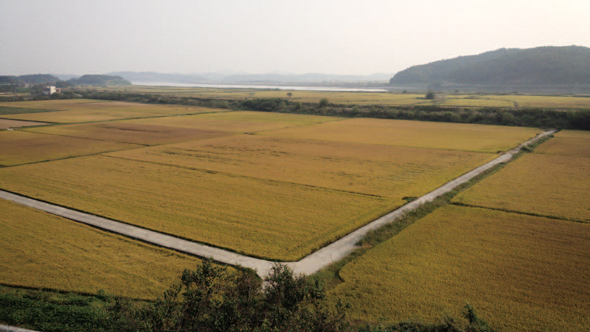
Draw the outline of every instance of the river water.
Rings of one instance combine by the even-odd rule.
[[[186,87],[218,88],[227,89],[262,89],[269,90],[267,89],[284,90],[307,91],[322,91],[345,92],[387,92],[388,90],[380,88],[350,88],[326,86],[306,86],[284,85],[242,84],[220,84],[198,83],[179,83],[157,82],[132,82],[133,85],[154,86]]]

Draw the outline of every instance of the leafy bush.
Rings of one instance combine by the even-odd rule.
[[[156,301],[153,305],[132,314],[135,325],[129,328],[134,331],[197,331],[201,332],[216,331],[256,331],[260,332],[283,331],[322,331],[329,332],[344,331],[349,328],[345,320],[344,306],[338,305],[334,308],[330,308],[324,304],[324,294],[319,284],[310,282],[305,276],[295,276],[289,268],[283,265],[275,265],[263,284],[252,270],[240,269],[232,272],[226,268],[214,266],[211,262],[206,261],[194,271],[187,270],[183,272],[179,283],[174,285],[165,293],[163,298]]]

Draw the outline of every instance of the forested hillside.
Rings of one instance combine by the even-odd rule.
[[[445,83],[451,84],[494,85],[590,85],[590,48],[578,46],[569,46],[567,47],[541,47],[529,49],[501,49],[471,56],[465,56],[414,66],[397,73],[389,82],[394,85]]]
[[[84,75],[79,78],[74,78],[67,81],[73,85],[87,85],[108,86],[118,86],[131,85],[131,82],[119,76],[103,75]]]

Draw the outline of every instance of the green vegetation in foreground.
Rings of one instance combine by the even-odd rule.
[[[485,321],[478,318],[473,308],[468,304],[464,309],[465,319],[460,321],[445,316],[440,323],[404,322],[389,327],[377,326],[365,326],[360,329],[352,328],[346,320],[347,306],[341,304],[331,305],[326,302],[322,286],[314,280],[303,276],[295,276],[287,266],[275,265],[265,281],[266,287],[253,271],[248,269],[230,269],[215,266],[209,262],[205,262],[195,270],[185,270],[177,282],[155,302],[142,302],[113,297],[103,292],[93,296],[68,293],[55,293],[43,291],[10,288],[0,286],[0,323],[41,330],[45,332],[69,331],[102,332],[160,332],[169,331],[200,332],[247,332],[317,331],[330,332],[443,331],[488,332],[492,331]]]
[[[96,295],[85,295],[73,293],[64,293],[0,286],[0,323],[13,326],[17,326],[47,332],[76,332],[80,331],[91,332],[97,332],[120,331],[121,323],[112,319],[114,309],[117,304],[115,300],[106,293],[100,292]]]

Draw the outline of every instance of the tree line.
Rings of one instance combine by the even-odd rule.
[[[265,98],[241,100],[233,99],[224,100],[216,99],[179,97],[149,94],[111,92],[84,91],[80,92],[85,98],[126,101],[160,104],[176,104],[244,110],[336,116],[343,117],[364,117],[386,119],[396,119],[479,124],[582,130],[590,130],[590,109],[564,110],[536,108],[519,108],[515,109],[493,108],[461,108],[433,106],[395,106],[373,105],[347,105],[330,103],[325,97],[317,103],[304,103],[278,98]]]

